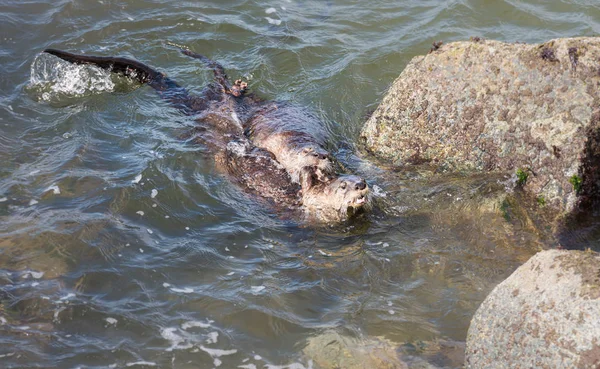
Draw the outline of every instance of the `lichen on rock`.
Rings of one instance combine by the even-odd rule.
[[[594,252],[550,250],[538,253],[493,290],[478,309],[471,322],[467,337],[466,368],[600,368],[600,271],[600,254]]]

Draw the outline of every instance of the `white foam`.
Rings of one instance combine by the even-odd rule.
[[[227,276],[231,276],[235,274],[235,272],[231,272],[227,273]]]
[[[190,230],[190,228],[189,227],[185,227],[186,230]]]
[[[30,285],[33,287],[35,287],[39,285],[41,283],[37,282],[34,282]]]
[[[153,362],[143,361],[137,361],[139,362],[134,362],[126,363],[127,368],[128,367],[135,366],[154,366],[152,367],[157,366],[157,364]]]
[[[208,333],[208,337],[206,341],[206,343],[211,344],[217,343],[219,334],[219,333],[215,331],[213,332]]]
[[[155,198],[157,196],[158,192],[158,190],[154,189],[152,189],[151,192],[151,198]]]
[[[2,324],[2,325],[7,323],[7,321],[4,317],[0,316],[0,324]]]
[[[392,310],[387,311],[389,312],[389,314],[393,315],[396,313],[394,312],[396,311]]]
[[[258,294],[262,291],[266,289],[267,288],[263,285],[259,286],[251,286],[251,292],[256,295],[257,294]]]
[[[32,206],[38,204],[38,201],[34,199],[32,199],[31,201],[30,199],[29,206]]]
[[[232,355],[237,353],[237,349],[225,350],[219,349],[215,349],[207,348],[201,345],[199,348],[207,353],[212,357],[214,358],[218,358],[224,356]]]
[[[140,175],[136,176],[134,180],[132,180],[132,183],[136,183],[136,184],[140,182],[142,178],[142,174],[138,174]]]
[[[373,188],[373,192],[374,196],[386,198],[384,197],[387,197],[387,194],[383,189],[376,185],[373,185],[372,188]]]
[[[32,272],[34,271],[30,272],[32,277],[35,279],[39,279],[43,277],[44,273],[45,272]]]
[[[60,298],[61,302],[62,301],[72,298],[70,297],[75,297],[76,295],[72,293],[68,293],[67,295]]]
[[[4,354],[0,355],[0,358],[10,357],[14,355],[16,353],[6,353],[8,354]]]
[[[141,248],[139,248],[139,252],[142,253],[144,253],[144,250]]]
[[[321,255],[325,256],[330,257],[333,255],[329,253],[326,253],[323,251],[319,249],[318,251]]]
[[[0,197],[0,202],[6,202],[8,200],[7,197],[2,197],[1,199]]]
[[[147,229],[147,231],[149,234],[153,234],[153,231],[151,229]]]
[[[271,14],[276,12],[277,10],[274,8],[272,7],[265,10],[266,15],[267,14]]]
[[[166,351],[172,351],[175,349],[187,349],[192,347],[192,344],[180,345],[186,340],[181,335],[177,334],[178,328],[164,328],[161,332],[161,336],[166,340],[170,341],[171,347],[166,349]]]
[[[267,364],[264,368],[269,369],[313,369],[313,364],[312,360],[309,360],[306,367],[303,365],[299,363],[294,363],[287,365],[282,366],[270,365]]]
[[[211,327],[211,323],[214,322],[209,320],[207,323],[199,321],[191,321],[183,323],[181,326],[182,329],[187,330],[187,329],[196,327],[203,328],[207,328]]]
[[[43,99],[48,100],[54,95],[60,94],[77,95],[81,95],[87,92],[91,92],[112,91],[114,87],[110,72],[97,67],[86,66],[78,65],[62,61],[54,57],[50,57],[46,54],[40,54],[31,65],[30,86],[43,85],[51,84],[51,88],[52,94],[47,92],[41,95]]]
[[[273,25],[281,25],[282,21],[278,19],[273,19],[269,17],[265,17],[265,18],[268,22],[269,23]]]
[[[108,324],[112,325],[116,325],[118,322],[118,320],[114,318],[110,317],[106,317],[108,318],[105,318],[105,320]]]
[[[249,364],[245,365],[241,365],[237,367],[239,368],[246,369],[257,369],[257,366],[253,364]]]
[[[55,195],[57,195],[61,193],[59,188],[58,185],[53,185],[49,187],[43,192],[46,192],[52,190]]]
[[[256,361],[262,360],[262,357],[259,355],[255,355],[254,358],[254,360],[258,360]]]
[[[169,289],[172,291],[178,293],[183,293],[187,294],[189,293],[193,293],[194,291],[193,289],[188,287],[184,288],[176,288],[174,287]]]
[[[141,215],[139,216],[144,216],[145,212],[144,214],[144,211],[140,211],[142,210],[138,211],[135,213]]]
[[[165,282],[164,284],[163,282],[163,287],[170,287],[171,285],[170,284]]]

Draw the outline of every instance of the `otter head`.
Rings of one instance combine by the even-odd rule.
[[[333,171],[333,166],[329,152],[318,146],[314,145],[307,145],[302,147],[299,156],[301,161],[300,166],[301,168],[312,167],[319,181],[325,181],[329,178]]]
[[[369,196],[369,189],[365,180],[360,177],[353,175],[342,175],[324,182],[318,180],[315,168],[305,168],[302,173],[302,198],[303,204],[307,211],[321,220],[328,221],[341,221],[371,206]]]

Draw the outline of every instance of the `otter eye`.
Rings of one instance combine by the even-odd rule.
[[[346,182],[342,182],[340,185],[341,190],[342,189],[346,189],[347,185]]]
[[[304,154],[306,154],[310,152],[312,150],[309,148],[305,148],[302,150]]]

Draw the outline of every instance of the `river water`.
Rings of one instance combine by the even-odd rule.
[[[555,244],[519,213],[518,200],[502,201],[514,177],[438,174],[425,167],[392,168],[360,153],[357,137],[364,121],[411,58],[427,52],[434,41],[464,40],[474,36],[507,41],[542,42],[556,37],[597,35],[600,31],[600,8],[595,0],[552,1],[264,0],[164,1],[78,0],[0,0],[0,366],[7,368],[145,368],[302,368],[337,367],[325,364],[330,335],[350,338],[360,347],[387,346],[411,367],[458,367],[471,316],[492,288],[537,251]],[[247,79],[253,91],[268,99],[288,100],[314,110],[330,134],[330,148],[348,169],[368,179],[378,206],[368,217],[337,226],[307,224],[275,215],[216,173],[204,149],[179,139],[194,122],[158,98],[152,89],[89,68],[69,67],[39,53],[47,47],[92,54],[133,57],[155,67],[197,93],[212,77],[196,60],[185,57],[166,42],[184,45],[222,63],[231,77]]]

